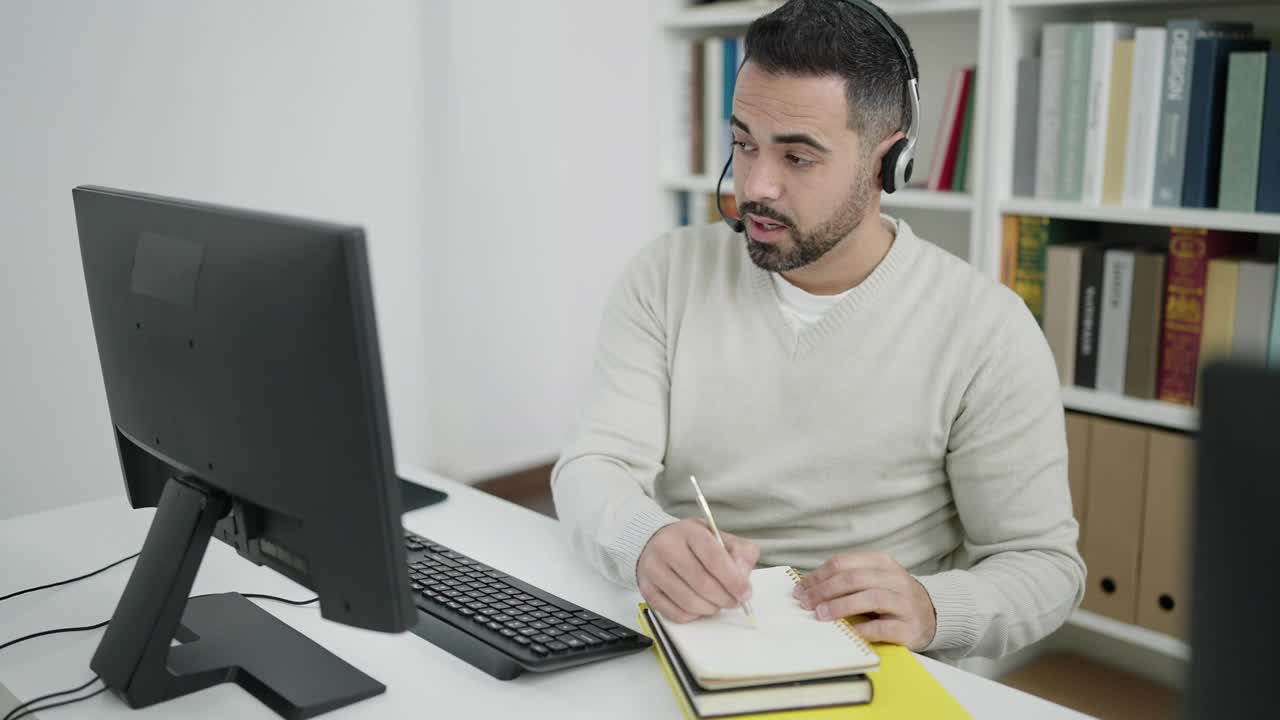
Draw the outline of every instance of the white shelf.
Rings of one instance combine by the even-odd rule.
[[[774,10],[783,4],[778,0],[740,0],[736,2],[721,2],[684,9],[666,15],[663,19],[663,26],[670,30],[693,31],[708,31],[720,29],[743,29],[757,18]],[[979,12],[983,0],[883,0],[879,4],[892,18],[912,17],[970,12]]]
[[[1065,409],[1194,433],[1198,428],[1198,412],[1195,408],[1161,401],[1138,399],[1127,396],[1076,387],[1065,387],[1061,390]]]
[[[1214,0],[1007,0],[1009,7],[1014,9],[1023,8],[1062,8],[1066,9],[1079,8],[1132,8],[1153,7],[1158,8],[1188,6],[1202,7],[1208,4],[1219,4]],[[1221,2],[1221,6],[1271,5],[1275,0],[1229,0]]]
[[[889,195],[881,195],[882,207],[964,212],[971,211],[974,205],[973,197],[967,193],[939,192],[910,188]],[[714,193],[718,176],[694,175],[668,176],[663,182],[667,190]],[[726,178],[724,187],[725,193],[732,192],[732,178]]]
[[[1083,609],[1077,609],[1068,620],[1071,625],[1100,635],[1117,639],[1134,646],[1148,649],[1174,659],[1185,661],[1190,660],[1190,645],[1183,640],[1152,630],[1106,617]]]
[[[1145,209],[1105,206],[1088,206],[1072,203],[1026,198],[1012,198],[1001,204],[1001,211],[1006,214],[1012,214],[1152,226],[1189,227],[1241,232],[1280,233],[1280,214],[1227,212],[1213,209],[1155,208]]]

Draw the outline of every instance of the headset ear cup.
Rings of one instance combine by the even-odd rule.
[[[882,162],[881,175],[883,192],[892,193],[898,189],[898,170],[899,158],[908,145],[906,139],[899,139],[886,153]]]

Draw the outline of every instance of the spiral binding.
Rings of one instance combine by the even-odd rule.
[[[872,655],[877,655],[874,651],[862,637],[846,619],[841,619],[840,621],[833,623],[843,633],[852,640],[865,653]],[[793,568],[788,568],[787,572],[798,584],[801,578],[800,574]]]

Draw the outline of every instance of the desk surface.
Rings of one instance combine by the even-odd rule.
[[[323,716],[335,720],[414,717],[606,718],[679,718],[683,717],[651,653],[644,652],[546,676],[528,673],[513,681],[500,682],[413,635],[389,635],[350,628],[322,620],[314,606],[297,608],[270,601],[259,605],[388,686],[385,694]],[[634,628],[638,594],[605,581],[570,551],[555,521],[458,483],[405,467],[403,477],[449,491],[449,501],[405,515],[404,526]],[[120,497],[14,518],[0,523],[0,594],[83,574],[139,550],[154,511],[133,509]],[[0,604],[0,642],[44,629],[97,623],[109,618],[132,566],[127,564],[81,582],[16,598]],[[79,686],[93,676],[87,665],[101,636],[102,630],[40,638],[0,651],[0,682],[21,699]],[[236,686],[223,685],[135,713],[106,692],[86,702],[48,712],[50,718],[272,718],[277,717]],[[926,666],[975,718],[1082,718],[1079,713],[924,657]],[[213,541],[197,577],[192,594],[229,591],[267,593],[292,598],[310,598],[311,592],[271,571],[243,562],[229,547]]]

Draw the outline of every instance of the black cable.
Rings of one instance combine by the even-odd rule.
[[[242,597],[249,598],[272,600],[291,605],[298,606],[302,606],[309,605],[318,601],[318,596],[305,601],[291,600],[270,595],[260,594],[242,594]]]
[[[106,620],[94,625],[61,628],[42,631],[8,641],[0,645],[0,651],[22,642],[40,637],[59,634],[95,630],[108,625],[110,621]],[[317,602],[319,596],[306,600],[292,600],[275,596],[263,594],[250,593],[242,595],[243,597],[270,600],[296,606],[304,606]],[[192,596],[189,600],[213,594]]]
[[[90,699],[106,691],[108,688],[105,686],[94,692],[82,697],[62,701],[38,707],[32,707],[18,715],[14,715],[10,720],[19,720],[36,712],[41,712],[62,706],[68,705],[85,701]]]
[[[3,720],[16,720],[32,713],[53,707],[82,701],[94,696],[106,689],[105,684],[102,689],[88,696],[44,707],[37,708],[33,706],[42,701],[73,694],[84,690],[99,680],[100,676],[96,674],[89,681],[77,688],[53,693],[38,697],[19,705],[12,709],[4,716]]]
[[[93,625],[62,628],[42,631],[25,636],[0,644],[0,650],[25,641],[36,638],[50,635],[74,632],[87,631],[102,628],[108,624],[110,620]]]
[[[79,581],[93,576],[99,574],[137,557],[141,553],[136,553],[131,555],[92,572],[70,579],[17,591],[0,597],[0,602],[25,594],[41,590],[59,586]]]

